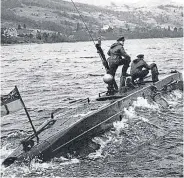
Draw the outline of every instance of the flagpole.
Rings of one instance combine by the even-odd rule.
[[[37,142],[39,142],[39,138],[37,134],[36,129],[35,129],[29,114],[25,105],[21,96],[17,87],[16,85],[15,88],[20,98],[20,100],[23,106],[27,116],[31,125],[35,135],[37,139]]]

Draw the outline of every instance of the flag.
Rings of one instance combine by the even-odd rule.
[[[23,108],[23,103],[22,105],[21,97],[19,93],[17,88],[16,87],[7,95],[1,95],[1,117],[9,114],[19,110]]]
[[[1,117],[9,114],[19,110],[23,108],[24,108],[25,111],[31,125],[35,135],[37,139],[37,142],[39,142],[39,138],[33,124],[32,123],[31,119],[24,103],[19,92],[17,87],[15,85],[15,88],[7,95],[1,95]]]

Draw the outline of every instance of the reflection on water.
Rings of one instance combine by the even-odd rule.
[[[112,130],[100,136],[93,139],[93,141],[101,145],[99,149],[85,157],[68,159],[64,158],[54,158],[51,162],[45,163],[39,163],[34,160],[27,166],[14,164],[7,168],[2,167],[1,172],[2,176],[30,177],[63,176],[101,176],[105,177],[110,176],[134,176],[169,177],[182,176],[183,168],[182,164],[183,154],[183,103],[182,99],[183,95],[180,91],[173,91],[173,92],[163,96],[169,104],[170,108],[162,108],[156,103],[152,103],[142,98],[138,98],[131,107],[124,109],[124,116],[120,122],[115,122]],[[102,77],[105,71],[92,43],[88,42],[78,43],[45,44],[2,46],[1,75],[2,94],[7,94],[17,84],[35,125],[38,126],[50,117],[51,110],[68,105],[69,101],[96,95],[100,92],[105,90],[106,88],[102,81]],[[146,39],[142,40],[126,40],[125,47],[133,60],[138,53],[145,53],[145,60],[149,62],[156,62],[159,68],[159,73],[166,73],[172,69],[176,69],[182,72],[182,39]],[[16,113],[2,118],[1,123],[2,130],[1,161],[13,151],[21,139],[25,137],[32,131],[23,110]],[[105,54],[113,41],[105,41],[102,44]],[[117,80],[119,79],[120,69],[117,70]]]

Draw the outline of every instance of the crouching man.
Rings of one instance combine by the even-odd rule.
[[[144,56],[143,54],[139,54],[137,57],[137,59],[133,60],[133,63],[132,61],[130,72],[132,80],[132,82],[135,86],[135,80],[138,79],[138,81],[140,84],[144,84],[144,78],[148,75],[149,71],[150,69],[151,71],[152,77],[152,81],[155,82],[157,82],[159,80],[158,77],[159,71],[158,73],[157,65],[154,63],[153,63],[150,65],[147,64],[144,60]]]

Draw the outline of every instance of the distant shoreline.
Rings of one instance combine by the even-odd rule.
[[[70,43],[85,42],[89,42],[92,40],[82,40],[80,41],[71,41],[55,42],[51,42],[53,43],[47,42],[42,42],[44,41],[36,42],[29,42],[31,43],[26,42],[10,43],[1,43],[1,46],[10,46],[23,44],[24,45],[40,44],[50,44],[65,43]],[[183,38],[183,36],[179,37],[164,37],[160,38],[162,37],[143,38],[126,38],[127,40],[142,39],[162,39],[166,38],[164,39],[172,38],[170,39],[175,38]],[[114,40],[114,41],[117,39],[102,39],[102,41],[110,41]]]

